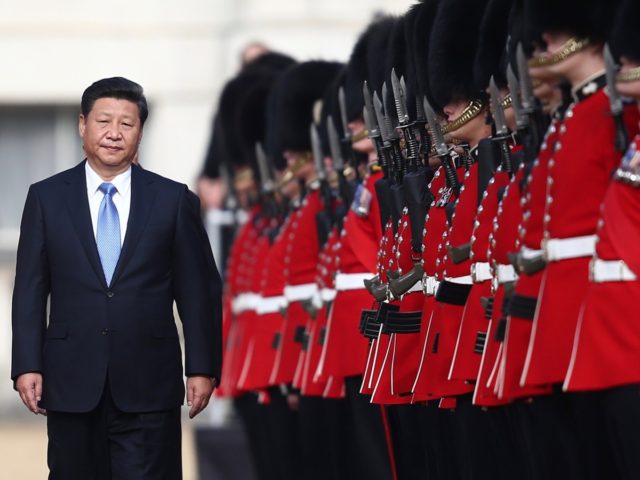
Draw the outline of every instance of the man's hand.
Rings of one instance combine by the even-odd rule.
[[[38,407],[38,403],[41,399],[43,379],[41,373],[26,373],[19,376],[16,381],[16,387],[23,402],[28,409],[35,414],[41,414],[46,415],[46,411]]]
[[[203,410],[205,409],[213,392],[216,382],[215,380],[207,376],[191,376],[187,378],[187,403],[191,408],[189,412],[189,417],[193,418]]]

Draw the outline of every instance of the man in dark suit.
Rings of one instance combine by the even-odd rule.
[[[23,402],[34,413],[47,414],[49,479],[181,479],[180,408],[185,395],[181,349],[172,309],[175,300],[184,331],[187,400],[192,418],[205,408],[219,379],[221,366],[221,283],[199,213],[199,199],[184,186],[134,165],[148,110],[141,86],[118,76],[93,83],[83,94],[79,124],[86,160],[75,167],[30,186],[22,219],[13,302],[13,339],[12,378]]]

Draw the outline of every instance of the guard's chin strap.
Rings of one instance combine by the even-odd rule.
[[[551,55],[546,54],[542,54],[529,60],[528,64],[530,68],[535,68],[555,65],[563,61],[572,55],[582,50],[590,44],[589,39],[579,39],[575,37],[572,37],[555,53]]]
[[[442,129],[443,134],[451,133],[457,130],[479,115],[482,111],[484,107],[484,104],[482,100],[472,100],[467,106],[461,114],[454,120],[444,125]]]
[[[631,69],[620,72],[617,76],[616,80],[619,82],[632,82],[640,80],[640,67],[636,67]]]

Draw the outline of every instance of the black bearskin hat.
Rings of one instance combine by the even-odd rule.
[[[617,55],[626,57],[635,62],[640,62],[640,28],[638,28],[640,21],[640,2],[637,0],[623,0],[618,12],[610,40],[612,49]]]
[[[471,100],[481,98],[485,95],[477,87],[473,77],[473,70],[479,35],[479,21],[482,17],[488,0],[446,0],[440,2],[431,34],[428,54],[429,68],[428,76],[430,93],[434,103],[433,107],[442,110],[445,105],[456,100]]]
[[[368,80],[369,75],[368,52],[368,45],[371,41],[373,37],[380,34],[384,36],[386,32],[393,23],[393,18],[385,16],[374,20],[359,37],[353,49],[346,67],[345,79],[344,83],[347,108],[347,114],[350,121],[362,116],[364,101],[362,91],[364,81]]]
[[[303,151],[311,151],[309,132],[309,127],[313,118],[313,106],[316,100],[321,98],[327,86],[334,78],[342,67],[342,63],[323,61],[308,61],[294,66],[288,69],[277,79],[269,97],[267,135],[267,150],[275,164],[279,162],[284,150]]]
[[[507,86],[506,73],[506,67],[508,59],[507,43],[511,26],[509,22],[511,18],[510,11],[514,0],[489,0],[481,22],[476,55],[474,65],[474,76],[477,90],[483,90],[488,87],[492,74],[500,88]]]
[[[383,100],[387,114],[394,123],[398,122],[396,108],[394,102],[394,98],[391,80],[391,73],[394,69],[398,78],[406,76],[406,52],[405,29],[405,17],[403,16],[397,18],[391,30],[389,38],[387,43],[384,61],[384,82],[386,82],[388,94],[387,98]],[[380,96],[383,92],[379,91]]]
[[[432,104],[434,103],[429,90],[429,77],[428,73],[430,68],[429,61],[429,50],[430,38],[435,18],[440,0],[424,0],[411,9],[417,10],[416,16],[413,27],[413,63],[415,67],[415,82],[416,92],[420,99],[426,95]]]
[[[527,17],[536,31],[552,33],[567,33],[582,38],[587,38],[595,42],[605,42],[608,38],[619,0],[525,0],[525,8]]]

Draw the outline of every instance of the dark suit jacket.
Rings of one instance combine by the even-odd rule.
[[[30,186],[22,219],[13,302],[12,380],[27,372],[43,372],[43,396],[39,406],[53,411],[84,412],[92,410],[99,402],[107,377],[115,403],[124,412],[142,412],[169,409],[183,404],[184,390],[181,348],[173,315],[173,303],[175,299],[184,330],[186,375],[202,374],[220,379],[221,361],[221,282],[199,214],[199,200],[184,186],[133,165],[131,179],[131,206],[123,248],[110,286],[106,285],[92,227],[86,188],[85,162],[78,166]],[[47,297],[51,299],[48,327],[46,321]]]

